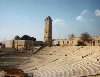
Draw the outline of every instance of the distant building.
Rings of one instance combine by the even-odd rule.
[[[92,46],[100,46],[100,36],[95,36],[94,38],[93,36]]]
[[[73,37],[75,38],[62,39],[54,39],[53,42],[54,45],[63,46],[76,46],[79,39],[79,37]],[[100,46],[100,36],[95,36],[97,37],[91,37],[94,39],[87,44],[89,46]]]
[[[50,16],[48,16],[47,18],[46,16],[45,23],[44,36],[44,41],[46,46],[51,46],[52,44],[52,20]]]
[[[34,46],[43,46],[44,44],[45,43],[41,41],[37,41],[27,40],[7,40],[2,42],[5,46],[5,48],[15,48],[18,52],[20,49],[20,52],[27,52],[24,50],[29,50],[30,49]]]
[[[73,46],[77,45],[77,41],[80,39],[77,37],[72,38],[74,39],[54,39],[53,43],[54,41],[54,45],[63,46]]]

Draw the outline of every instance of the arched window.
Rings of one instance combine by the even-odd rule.
[[[69,44],[69,41],[67,41],[67,44]]]

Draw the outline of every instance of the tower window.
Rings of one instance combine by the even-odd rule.
[[[63,43],[64,45],[64,40]]]
[[[45,23],[47,24],[47,20]]]

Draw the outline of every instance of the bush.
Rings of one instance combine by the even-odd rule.
[[[85,33],[82,33],[78,42],[77,41],[77,46],[86,46],[88,42],[89,44],[92,40],[92,37],[90,35],[90,33],[89,35],[86,31]]]
[[[78,42],[77,40],[77,45],[75,46],[86,46],[86,44],[83,44],[85,43],[79,40]]]

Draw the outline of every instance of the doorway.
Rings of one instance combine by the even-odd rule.
[[[93,46],[95,46],[95,41],[93,41]]]

